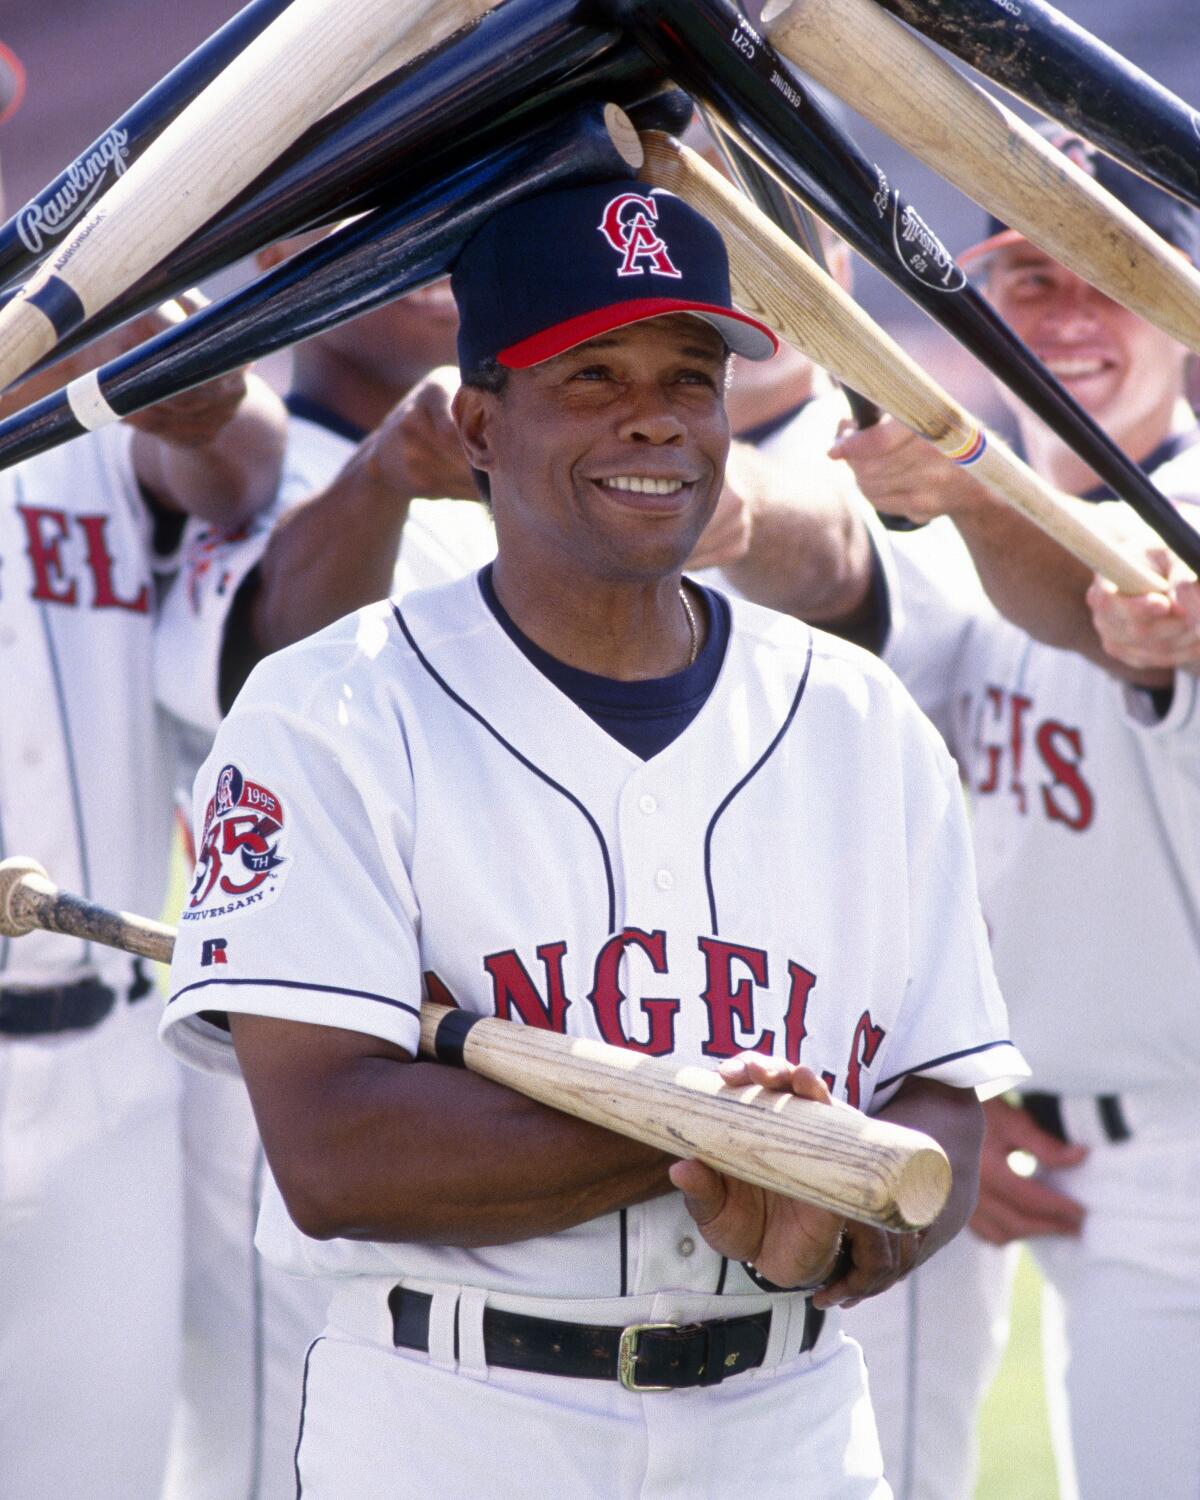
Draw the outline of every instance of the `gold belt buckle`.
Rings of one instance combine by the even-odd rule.
[[[637,1382],[636,1375],[637,1343],[642,1333],[649,1331],[677,1331],[684,1325],[674,1322],[645,1322],[629,1325],[622,1330],[618,1352],[618,1378],[623,1388],[636,1393],[661,1392],[671,1390],[672,1386],[654,1385],[642,1385]]]

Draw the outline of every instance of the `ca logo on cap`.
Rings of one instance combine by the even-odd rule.
[[[681,279],[682,274],[671,261],[667,246],[656,228],[658,215],[656,203],[652,197],[626,192],[611,199],[605,208],[598,228],[615,251],[623,257],[616,273],[621,277],[650,273]]]

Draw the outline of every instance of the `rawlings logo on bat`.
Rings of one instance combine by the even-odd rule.
[[[181,921],[198,920],[229,915],[252,905],[260,905],[277,896],[282,879],[280,871],[288,862],[279,852],[285,815],[279,799],[267,787],[246,778],[237,766],[229,762],[219,771],[214,794],[207,805],[192,886]]]
[[[85,155],[73,162],[67,170],[66,179],[54,194],[44,202],[33,201],[19,212],[16,222],[17,231],[25,247],[33,254],[40,254],[48,241],[58,238],[83,212],[106,183],[110,166],[114,180],[125,172],[128,154],[128,131],[115,126]]]

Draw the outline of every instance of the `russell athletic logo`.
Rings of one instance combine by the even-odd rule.
[[[623,277],[650,273],[681,279],[681,273],[672,262],[667,246],[657,229],[658,207],[652,197],[627,192],[614,197],[605,207],[598,229],[621,258],[617,274]]]
[[[207,804],[193,881],[181,920],[194,921],[228,916],[251,907],[265,905],[276,897],[289,862],[280,853],[285,813],[278,798],[263,785],[246,778],[237,766],[229,762],[219,771],[213,796]],[[209,962],[225,962],[223,958],[212,958]]]

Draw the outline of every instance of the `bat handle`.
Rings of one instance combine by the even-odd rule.
[[[127,951],[163,963],[170,963],[175,935],[170,927],[133,914],[109,910],[75,895],[61,891],[38,862],[27,856],[14,856],[0,862],[0,935],[16,938],[36,929],[59,933]]]

